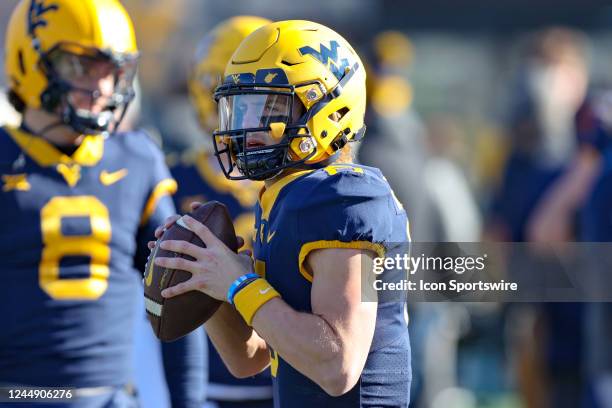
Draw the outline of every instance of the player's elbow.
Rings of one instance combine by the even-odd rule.
[[[226,361],[226,366],[231,374],[238,379],[242,379],[254,376],[265,370],[269,365],[269,358],[263,358],[258,355],[251,358],[240,359],[239,361],[234,361],[229,364]],[[268,356],[267,352],[265,355]]]
[[[323,373],[320,385],[326,393],[333,397],[338,397],[343,395],[350,391],[355,386],[359,380],[363,367],[357,367],[357,365],[349,364],[341,364]]]
[[[259,371],[253,369],[253,368],[245,366],[230,366],[232,367],[228,367],[230,374],[236,378],[240,379],[244,379],[256,375]]]

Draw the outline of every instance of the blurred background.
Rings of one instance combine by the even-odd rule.
[[[580,213],[599,174],[607,144],[605,135],[612,111],[612,98],[606,89],[612,82],[612,3],[592,0],[500,0],[493,2],[483,0],[410,2],[394,0],[312,0],[300,2],[275,0],[123,0],[134,21],[141,54],[139,76],[140,96],[130,119],[157,137],[169,155],[211,142],[199,129],[187,92],[187,77],[195,48],[201,37],[218,22],[233,15],[257,15],[274,20],[307,19],[326,24],[350,40],[368,67],[368,134],[357,155],[361,162],[381,168],[409,213],[414,241],[576,241],[590,238],[582,233]],[[518,305],[421,303],[410,306],[414,369],[413,407],[612,407],[610,366],[595,367],[591,362],[608,353],[612,339],[605,335],[606,322],[594,326],[586,324],[594,312],[589,305],[572,303]],[[15,0],[0,1],[0,27],[5,27]],[[0,122],[20,121],[0,98]]]

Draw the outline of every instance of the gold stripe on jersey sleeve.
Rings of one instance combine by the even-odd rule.
[[[369,241],[358,241],[344,242],[336,240],[322,240],[305,243],[300,249],[298,263],[299,261],[299,270],[301,275],[307,280],[312,283],[313,277],[306,269],[305,264],[306,259],[309,253],[315,250],[320,249],[336,248],[341,249],[350,249],[369,250],[375,253],[379,257],[384,257],[386,252],[384,246],[378,243],[373,243]]]
[[[169,178],[161,181],[157,184],[150,196],[144,208],[140,223],[140,226],[144,226],[149,220],[155,211],[158,203],[161,198],[166,195],[173,195],[177,190],[177,184],[175,180]]]

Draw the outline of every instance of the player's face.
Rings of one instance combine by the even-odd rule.
[[[253,129],[247,132],[246,148],[252,148],[280,143],[283,134],[276,134],[272,131],[263,129],[273,127],[277,122],[286,125],[298,120],[304,112],[303,104],[297,99],[285,94],[241,94],[224,97],[219,102],[219,131],[243,129]]]
[[[270,93],[259,93],[237,94],[225,96],[220,99],[218,104],[219,114],[219,130],[221,134],[216,135],[214,141],[222,166],[226,169],[231,169],[227,162],[231,160],[235,164],[235,168],[243,175],[247,175],[256,168],[264,167],[273,161],[283,161],[284,149],[287,145],[285,131],[288,125],[296,125],[305,112],[305,108],[301,101],[290,94],[271,90]],[[291,128],[290,132],[295,132],[295,128]],[[263,174],[257,177],[266,177]]]
[[[58,51],[51,55],[53,68],[60,78],[70,84],[72,89],[68,94],[69,101],[75,109],[90,111],[93,114],[98,114],[107,109],[113,104],[112,97],[115,92],[131,85],[135,72],[135,61],[119,66],[108,58],[103,58],[99,56],[85,55],[79,55],[64,51]]]
[[[83,89],[90,92],[84,92],[74,91],[69,94],[74,107],[78,109],[84,109],[96,114],[101,113],[109,103],[114,90],[114,67],[110,63],[102,61],[91,61],[83,74],[73,78],[71,82],[76,88]]]

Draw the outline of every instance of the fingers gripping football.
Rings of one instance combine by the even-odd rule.
[[[209,248],[227,248],[210,230],[207,226],[197,221],[188,215],[186,215],[180,220],[185,223],[189,229],[195,233],[205,244]]]
[[[226,207],[216,202],[193,205],[194,210],[187,217],[171,216],[155,231],[156,241],[148,244],[152,250],[144,277],[145,301],[148,316],[156,335],[163,340],[173,340],[186,334],[204,323],[217,309],[221,303],[217,294],[225,279],[225,268],[216,255],[221,254],[237,257],[238,244],[230,217]],[[171,298],[166,298],[161,292],[168,288]],[[213,290],[209,289],[209,281]]]
[[[247,255],[248,262],[244,262],[244,256],[238,255],[230,249],[211,232],[209,228],[190,217],[184,216],[178,223],[182,223],[199,237],[206,244],[206,249],[196,247],[192,244],[185,242],[164,241],[159,245],[163,249],[191,256],[195,261],[190,261],[183,258],[156,258],[156,264],[163,267],[184,270],[192,274],[190,279],[180,284],[166,289],[162,292],[162,296],[169,298],[194,290],[199,290],[218,300],[225,300],[227,289],[236,278],[251,271],[252,262]]]

